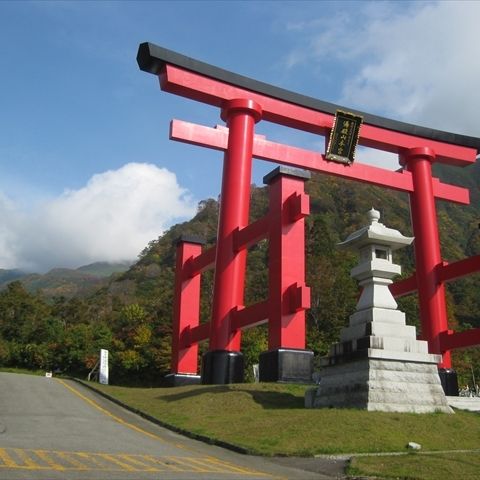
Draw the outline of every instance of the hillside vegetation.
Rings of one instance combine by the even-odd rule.
[[[219,204],[211,198],[199,203],[197,215],[190,221],[176,225],[159,238],[151,241],[140,254],[138,261],[125,272],[117,274],[94,293],[87,297],[60,295],[49,301],[39,294],[28,293],[19,281],[10,283],[5,291],[0,292],[0,365],[39,368],[52,368],[84,376],[95,363],[100,347],[111,350],[111,377],[113,382],[158,384],[163,374],[169,371],[175,253],[172,242],[182,234],[192,234],[204,237],[208,247],[215,242]],[[356,255],[337,249],[337,244],[366,223],[366,213],[372,206],[381,211],[381,221],[390,227],[398,229],[405,235],[411,235],[408,195],[327,176],[315,175],[305,186],[311,198],[311,213],[306,222],[307,266],[307,283],[311,288],[311,307],[307,313],[307,346],[319,356],[325,354],[354,310],[358,293],[357,283],[350,278],[350,269],[356,264]],[[480,253],[480,167],[478,163],[465,169],[438,168],[437,174],[452,183],[468,186],[471,190],[472,204],[466,207],[438,201],[438,219],[444,260],[452,261]],[[449,284],[448,291],[449,320],[451,328],[459,330],[480,326],[480,274]],[[247,305],[266,299],[268,286],[267,277],[268,242],[263,241],[249,250],[245,299]],[[243,332],[242,348],[247,362],[247,377],[251,374],[250,366],[258,361],[258,353],[267,350],[267,333],[264,325]],[[455,366],[461,375],[461,383],[470,383],[471,368],[480,379],[480,347],[455,352]],[[213,280],[212,271],[202,275],[201,322],[209,321]],[[252,187],[251,220],[261,217],[268,209],[268,200],[265,188]],[[415,294],[399,300],[400,308],[407,313],[407,323],[418,325],[418,309]],[[398,251],[394,261],[402,265],[404,278],[414,270],[413,247]],[[202,343],[201,351],[208,347]]]
[[[96,262],[76,269],[64,268],[55,268],[44,274],[28,273],[18,270],[0,270],[0,289],[5,289],[8,284],[15,280],[19,280],[27,291],[31,293],[38,293],[48,299],[62,296],[67,298],[87,296],[93,293],[101,287],[108,284],[111,276],[116,274],[125,272],[130,267],[131,263],[120,263]]]

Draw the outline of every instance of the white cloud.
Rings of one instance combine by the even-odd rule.
[[[424,123],[436,128],[446,129],[478,136],[478,110],[480,106],[480,97],[478,93],[478,80],[480,76],[480,64],[477,60],[478,22],[480,15],[480,2],[440,2],[425,5],[409,15],[397,15],[385,21],[372,21],[366,30],[362,48],[356,51],[364,60],[364,66],[355,77],[344,85],[342,103],[356,104],[361,108],[384,112],[408,120]]]
[[[392,153],[370,148],[358,147],[356,154],[356,161],[384,168],[391,170],[397,170],[401,168],[399,161],[398,155]]]
[[[329,65],[332,76],[337,69],[349,71],[342,85],[340,97],[333,100],[345,106],[443,130],[479,137],[478,112],[480,108],[480,99],[478,83],[480,78],[480,63],[478,59],[478,20],[480,16],[480,1],[441,1],[437,2],[377,2],[360,4],[357,10],[339,10],[336,17],[325,19],[320,26],[316,18],[303,25],[302,45],[287,53],[285,63],[289,66],[308,61],[312,68]]]
[[[18,259],[16,255],[16,251],[18,246],[18,238],[17,231],[22,230],[25,223],[25,219],[14,203],[6,196],[0,192],[0,217],[2,220],[0,224],[0,268],[11,269],[18,267]]]
[[[150,164],[130,163],[117,170],[94,175],[83,189],[67,191],[58,198],[45,203],[33,214],[13,215],[15,206],[0,197],[0,211],[6,220],[0,233],[0,266],[10,268],[14,266],[35,271],[44,271],[55,266],[75,267],[96,261],[118,261],[134,259],[150,240],[157,238],[166,228],[179,219],[192,216],[195,211],[195,202],[178,184],[174,173]]]

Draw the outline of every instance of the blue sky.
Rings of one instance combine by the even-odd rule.
[[[56,266],[74,267],[97,260],[131,260],[144,246],[175,222],[191,217],[199,200],[219,195],[222,156],[217,152],[168,141],[168,123],[174,118],[210,125],[220,122],[216,109],[161,92],[155,77],[139,70],[135,58],[139,43],[148,41],[229,70],[314,97],[390,117],[469,135],[480,136],[478,119],[480,69],[477,50],[480,4],[476,2],[302,2],[104,1],[0,1],[0,215],[0,269],[17,267],[41,272]],[[323,144],[323,139],[263,124],[257,130],[273,139],[313,148]],[[395,158],[375,151],[363,151],[360,160],[395,169]],[[274,165],[256,161],[253,181],[257,184]]]

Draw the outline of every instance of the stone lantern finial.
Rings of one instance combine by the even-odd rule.
[[[380,218],[380,212],[372,207],[370,211],[368,211],[367,215],[368,219],[370,222],[370,224],[377,223]]]

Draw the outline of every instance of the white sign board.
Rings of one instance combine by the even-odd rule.
[[[99,378],[99,382],[102,384],[107,384],[108,386],[109,369],[108,364],[108,350],[102,349],[100,351],[100,361]]]

